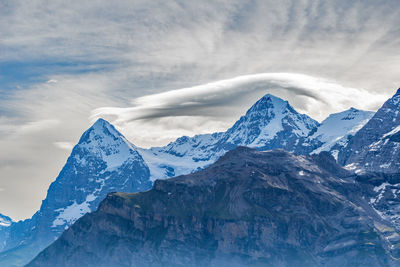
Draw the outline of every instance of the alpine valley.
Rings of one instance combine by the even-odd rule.
[[[29,219],[17,222],[0,214],[0,266],[147,266],[246,266],[250,265],[291,266],[398,266],[400,254],[400,137],[400,90],[375,113],[352,108],[329,116],[320,123],[306,115],[298,113],[288,102],[269,94],[260,99],[227,131],[190,137],[184,136],[165,146],[146,149],[135,146],[105,120],[99,119],[81,137],[55,181],[51,184],[39,210]]]

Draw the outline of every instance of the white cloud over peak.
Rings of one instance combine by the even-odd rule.
[[[53,144],[57,147],[61,149],[68,150],[66,151],[71,152],[73,147],[74,147],[74,144],[71,142],[64,142],[60,141],[58,142],[54,142]]]
[[[376,110],[389,96],[350,87],[346,87],[329,80],[301,74],[285,73],[260,73],[262,74],[247,75],[196,86],[148,95],[132,99],[132,107],[105,107],[95,109],[92,113],[93,120],[102,117],[108,119],[122,130],[136,145],[148,147],[152,145],[164,145],[168,142],[184,134],[193,135],[200,133],[207,133],[226,130],[236,120],[259,98],[265,94],[270,93],[289,101],[299,112],[304,113],[320,121],[332,113],[339,112],[352,107],[368,110]]]

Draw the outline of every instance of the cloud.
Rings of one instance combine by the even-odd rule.
[[[66,151],[71,152],[73,147],[74,147],[74,144],[71,142],[54,142],[53,144],[57,147],[61,149],[68,150]]]
[[[375,110],[390,96],[376,93],[361,89],[346,87],[329,80],[300,74],[284,73],[264,73],[260,74],[247,75],[197,86],[134,98],[131,102],[133,106],[125,108],[113,107],[96,108],[92,113],[92,120],[102,117],[108,119],[117,126],[137,145],[141,146],[162,145],[183,134],[191,135],[202,133],[226,130],[236,120],[259,98],[266,93],[271,93],[285,99],[289,100],[298,111],[306,114],[320,121],[332,113],[339,112],[352,107],[369,110]]]
[[[17,129],[16,128],[16,133],[21,135],[28,134],[35,132],[39,132],[53,127],[57,125],[61,122],[55,119],[47,119],[45,120],[41,120],[37,121],[29,122],[23,125],[19,125]]]
[[[233,0],[207,1],[145,1],[141,0],[129,1],[118,0],[111,2],[103,0],[92,2],[54,0],[50,2],[41,0],[23,1],[4,1],[0,9],[0,25],[7,25],[2,31],[1,53],[0,61],[25,61],[33,65],[47,63],[45,73],[57,66],[67,72],[80,71],[92,71],[105,68],[116,71],[128,82],[141,83],[147,88],[154,90],[178,88],[232,77],[248,73],[279,72],[307,73],[314,76],[334,78],[350,86],[388,92],[400,82],[396,71],[400,57],[398,52],[400,19],[398,15],[399,7],[397,0],[387,0],[384,4],[371,1],[354,1],[338,0],[326,2],[316,1],[271,1],[257,0],[253,1]]]

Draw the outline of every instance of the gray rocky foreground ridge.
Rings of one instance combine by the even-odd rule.
[[[326,152],[312,156],[298,156],[282,150],[260,152],[250,148],[238,147],[222,157],[213,165],[195,173],[165,180],[157,180],[151,190],[139,193],[111,193],[100,205],[97,211],[83,216],[56,241],[33,260],[27,267],[50,266],[247,266],[398,266],[400,236],[390,221],[381,220],[379,213],[371,207],[365,197],[374,195],[373,177],[359,177],[337,165],[332,157]]]

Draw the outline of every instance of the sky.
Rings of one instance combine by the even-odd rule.
[[[400,85],[400,4],[398,0],[334,0],[330,1],[282,0],[219,0],[214,1],[174,0],[169,1],[153,0],[78,1],[40,0],[23,1],[15,0],[0,0],[0,212],[17,220],[30,217],[40,206],[49,185],[55,179],[80,136],[98,117],[104,117],[114,124],[135,145],[146,147],[163,145],[180,136],[225,130],[259,98],[269,92],[287,100],[299,111],[321,121],[330,113],[353,107],[375,111]]]

